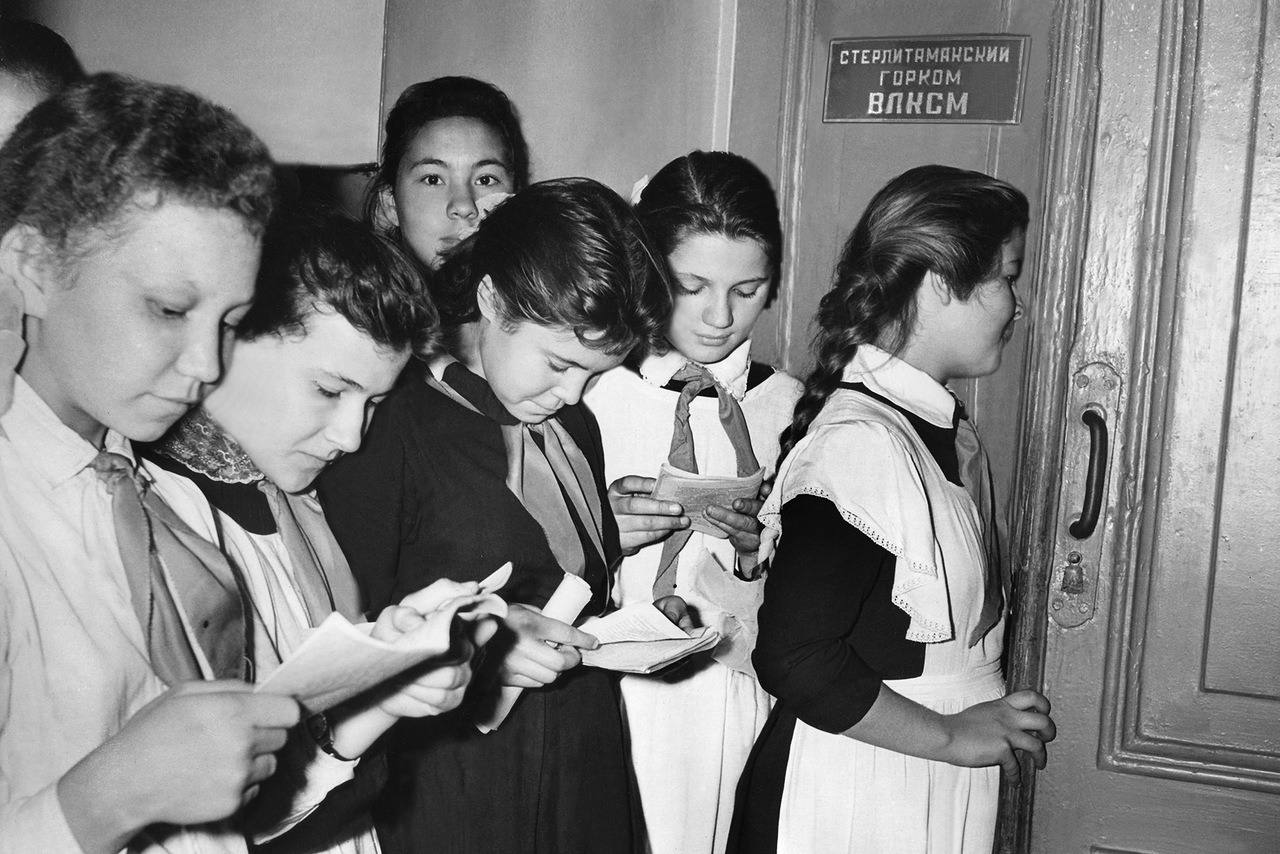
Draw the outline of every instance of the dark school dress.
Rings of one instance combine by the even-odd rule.
[[[615,677],[601,670],[578,666],[547,687],[526,690],[510,715],[494,733],[482,734],[473,725],[477,697],[493,691],[493,665],[506,638],[501,634],[492,641],[463,706],[446,715],[398,724],[388,736],[389,783],[373,814],[384,852],[543,852],[553,854],[637,851],[640,837]],[[445,381],[480,411],[474,412],[425,383],[425,367],[414,364],[393,394],[379,407],[361,451],[337,462],[321,479],[319,491],[328,519],[373,610],[392,603],[438,579],[481,580],[506,561],[513,561],[512,578],[500,592],[509,602],[542,606],[564,576],[539,525],[506,486],[507,460],[500,425],[516,423],[482,379],[455,362],[446,369]],[[602,499],[605,495],[601,442],[593,417],[581,405],[565,407],[556,416],[589,461]],[[583,614],[600,613],[607,603],[608,571],[576,517],[588,562],[584,576],[595,594]],[[608,561],[619,555],[617,527],[605,503],[603,540]]]

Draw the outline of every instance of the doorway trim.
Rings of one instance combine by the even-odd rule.
[[[1046,98],[1045,148],[1041,163],[1042,222],[1033,281],[1037,283],[1021,393],[1025,408],[1018,435],[1018,448],[1036,445],[1037,454],[1020,453],[1010,506],[1015,514],[1010,549],[1013,588],[1006,677],[1010,690],[1039,689],[1043,683],[1049,582],[1052,575],[1057,505],[1067,409],[1072,335],[1088,239],[1089,199],[1099,112],[1102,4],[1086,0],[1059,0],[1054,13]],[[1024,760],[1021,786],[1002,783],[995,851],[1001,854],[1029,852],[1036,769]]]
[[[780,105],[777,142],[778,158],[778,194],[784,243],[779,281],[775,291],[777,298],[774,333],[782,370],[797,376],[803,364],[792,355],[793,320],[799,261],[799,228],[807,123],[805,119],[810,96],[813,53],[815,0],[787,0],[783,86]]]

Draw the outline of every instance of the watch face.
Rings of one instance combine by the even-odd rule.
[[[327,752],[332,750],[332,735],[327,717],[324,713],[317,713],[306,718],[305,721],[308,732],[317,744]]]

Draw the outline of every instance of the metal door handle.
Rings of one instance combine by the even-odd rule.
[[[1091,407],[1082,412],[1081,420],[1090,430],[1090,453],[1085,482],[1084,498],[1081,513],[1078,519],[1070,525],[1068,530],[1071,536],[1077,539],[1085,539],[1092,535],[1098,522],[1105,493],[1106,473],[1108,454],[1108,434],[1105,419],[1101,411]]]
[[[1106,508],[1110,454],[1107,422],[1119,423],[1122,411],[1121,378],[1109,363],[1096,361],[1082,366],[1072,378],[1070,395],[1064,421],[1079,417],[1080,421],[1065,424],[1062,452],[1065,461],[1055,520],[1054,566],[1048,604],[1050,618],[1063,629],[1076,629],[1092,621],[1099,610],[1106,610],[1099,598],[1108,586],[1099,579],[1106,562],[1102,551],[1106,525],[1099,529],[1098,524]],[[1087,467],[1081,466],[1086,451],[1089,455]],[[1079,504],[1081,491],[1084,495],[1082,509]],[[1086,436],[1080,425],[1088,428]]]

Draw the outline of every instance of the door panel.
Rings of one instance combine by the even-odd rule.
[[[1149,596],[1134,612],[1135,635],[1143,652],[1135,681],[1122,694],[1132,721],[1117,752],[1168,758],[1170,768],[1192,774],[1202,766],[1242,769],[1240,783],[1280,791],[1280,755],[1277,751],[1280,689],[1280,573],[1273,572],[1276,537],[1261,520],[1280,520],[1280,499],[1274,487],[1280,436],[1258,417],[1276,408],[1280,387],[1264,347],[1280,327],[1280,256],[1267,251],[1280,232],[1258,233],[1276,225],[1277,176],[1266,167],[1277,158],[1275,129],[1280,57],[1267,45],[1257,4],[1237,4],[1236,15],[1212,15],[1201,20],[1199,75],[1191,118],[1187,189],[1173,286],[1171,335],[1156,346],[1169,351],[1164,415],[1153,413],[1150,447],[1160,451],[1146,480],[1140,537],[1149,543]]]
[[[1115,440],[1105,520],[1083,545],[1066,531],[1080,508],[1080,439],[1066,428],[1054,534],[1043,680],[1062,733],[1034,787],[1033,852],[1272,852],[1280,850],[1280,540],[1280,437],[1275,428],[1280,412],[1280,178],[1280,10],[1262,0],[1227,0],[1206,4],[1147,1],[1123,8],[1103,6],[1098,35],[1101,57],[1086,249],[1067,378],[1093,363],[1111,363],[1122,377],[1120,403],[1112,406]],[[1071,626],[1052,614],[1073,601],[1061,588],[1073,553],[1097,574],[1095,617]],[[1078,418],[1078,406],[1066,405],[1067,418]]]
[[[1280,130],[1280,65],[1273,56],[1264,66],[1259,88],[1258,129],[1251,157],[1245,157],[1251,173],[1251,197],[1240,285],[1236,290],[1238,324],[1230,358],[1233,374],[1222,378],[1227,395],[1222,407],[1224,416],[1223,457],[1218,485],[1222,504],[1215,545],[1217,549],[1210,606],[1212,615],[1205,669],[1205,690],[1277,698],[1276,685],[1280,683],[1280,627],[1276,603],[1280,602],[1280,572],[1276,572],[1276,526],[1280,516],[1280,492],[1241,490],[1237,485],[1252,482],[1280,484],[1280,396],[1276,368],[1280,363],[1280,161]],[[1272,40],[1279,37],[1272,12]],[[1273,53],[1278,49],[1273,45],[1263,47]]]

